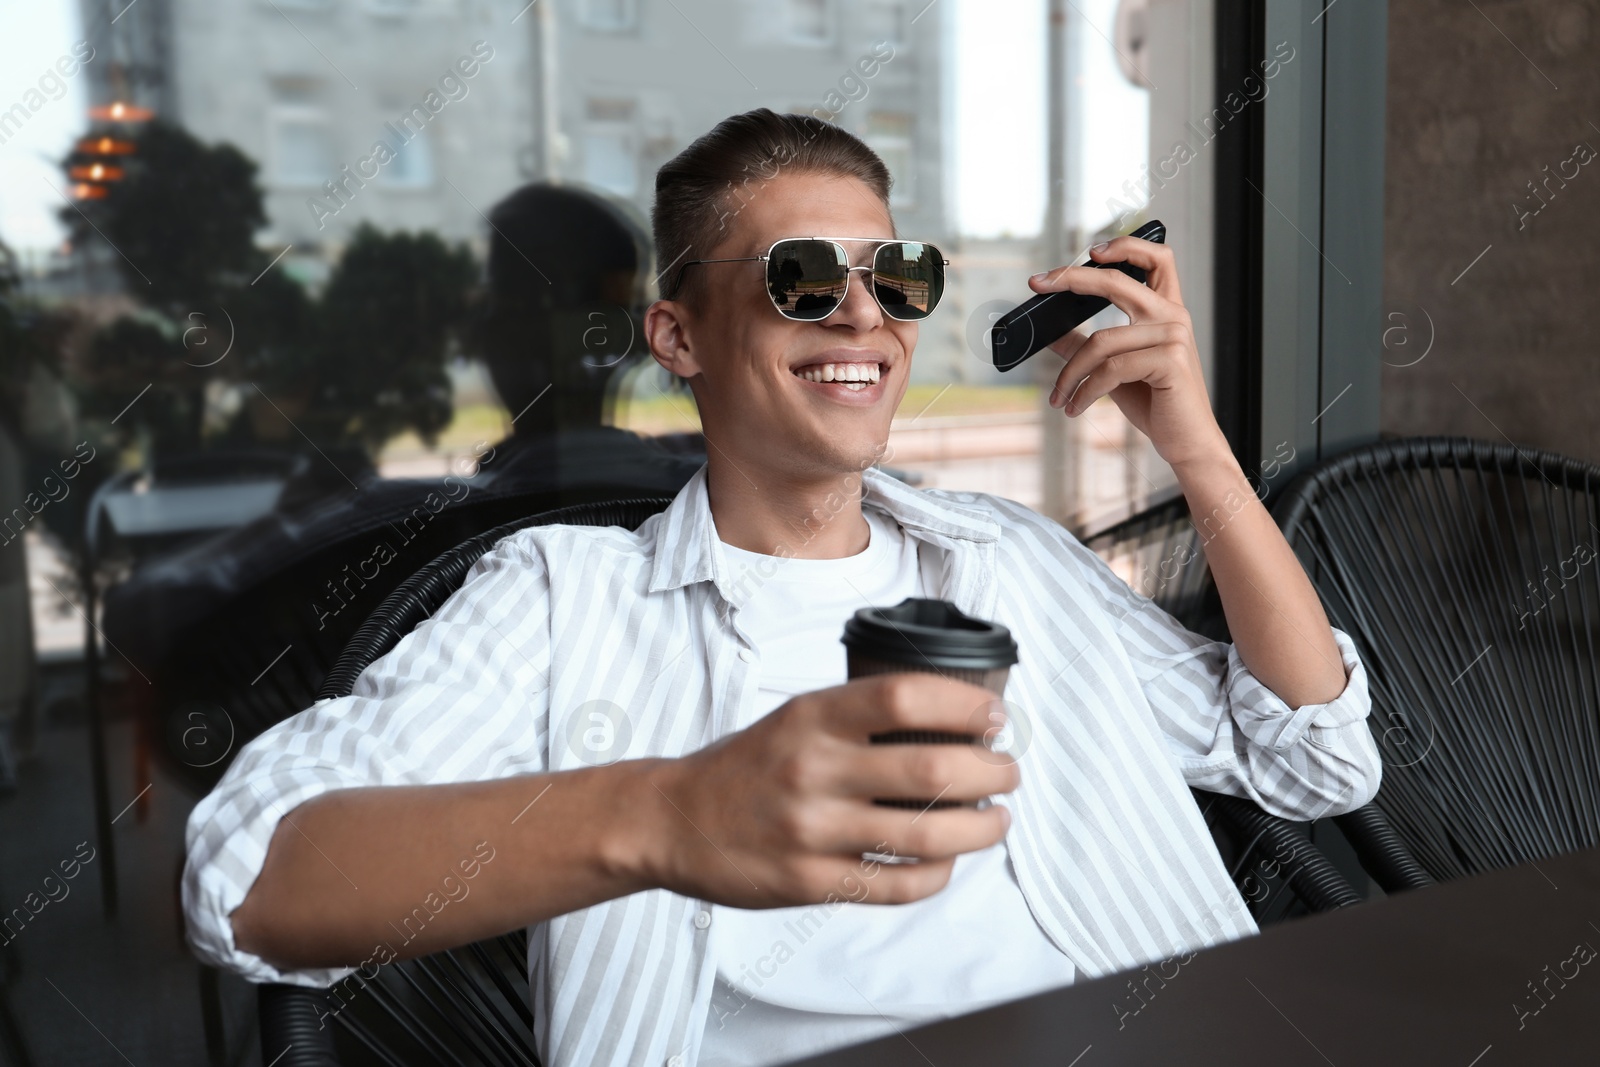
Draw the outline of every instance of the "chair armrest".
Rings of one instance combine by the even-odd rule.
[[[1287,884],[1312,912],[1321,912],[1362,903],[1363,899],[1324,854],[1312,844],[1299,824],[1272,815],[1250,801],[1229,795],[1196,791],[1197,798],[1204,797],[1241,849],[1240,864],[1248,862],[1252,854],[1261,852],[1278,865]]]
[[[260,985],[258,991],[258,1014],[262,1046],[262,1062],[277,1067],[341,1067],[335,1047],[332,1029],[321,1022],[321,1016],[328,1010],[326,990],[283,984],[269,983]]]
[[[1333,819],[1354,848],[1360,864],[1385,892],[1390,894],[1435,885],[1434,879],[1425,871],[1384,814],[1373,802]]]

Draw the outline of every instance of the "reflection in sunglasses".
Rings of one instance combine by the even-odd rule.
[[[775,307],[787,317],[818,322],[838,308],[848,290],[849,274],[862,268],[849,266],[849,258],[836,240],[820,239],[789,239],[775,244],[768,258],[768,289]],[[872,294],[888,316],[904,320],[925,318],[937,305],[942,294],[944,260],[934,246],[916,242],[887,242],[874,250]]]

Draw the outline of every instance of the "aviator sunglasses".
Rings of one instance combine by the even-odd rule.
[[[950,262],[932,244],[877,238],[837,237],[803,237],[778,240],[761,256],[692,260],[682,264],[676,284],[681,287],[684,271],[691,265],[708,263],[765,261],[767,289],[775,309],[784,317],[798,321],[815,322],[829,317],[842,303],[848,291],[852,271],[871,271],[873,296],[886,316],[903,321],[923,320],[939,305],[945,286],[945,267]],[[877,242],[871,266],[851,266],[842,241]]]

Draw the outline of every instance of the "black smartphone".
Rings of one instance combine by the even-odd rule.
[[[1000,317],[990,329],[990,349],[995,367],[1002,372],[1011,370],[1054,341],[1065,335],[1111,304],[1103,297],[1062,291],[1037,295]],[[1163,244],[1166,234],[1164,223],[1153,219],[1132,232],[1130,236]],[[1083,265],[1118,270],[1142,284],[1147,282],[1146,272],[1125,262],[1097,263],[1091,261]]]

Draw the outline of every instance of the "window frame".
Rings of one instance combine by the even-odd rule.
[[[1216,179],[1214,403],[1218,419],[1244,472],[1254,476],[1285,442],[1295,457],[1267,487],[1269,500],[1288,485],[1297,471],[1379,437],[1382,320],[1384,151],[1387,62],[1387,3],[1327,5],[1319,0],[1216,0],[1216,92],[1220,100],[1284,40],[1297,50],[1259,105],[1244,110],[1239,138],[1219,138]]]

